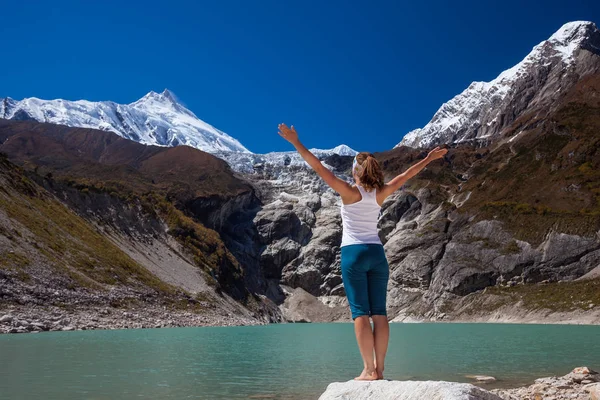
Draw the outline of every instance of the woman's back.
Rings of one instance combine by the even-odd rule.
[[[341,246],[356,244],[381,244],[377,227],[379,215],[381,207],[377,201],[377,193],[376,189],[367,192],[361,185],[356,185],[362,197],[360,201],[350,204],[342,204],[341,208],[341,212],[343,228]]]

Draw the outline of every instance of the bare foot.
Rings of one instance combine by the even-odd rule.
[[[378,375],[376,371],[377,370],[370,370],[370,371],[365,368],[359,376],[355,378],[355,380],[368,381],[378,380]]]

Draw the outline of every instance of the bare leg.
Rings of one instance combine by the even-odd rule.
[[[372,317],[374,325],[373,335],[374,333],[374,345],[376,364],[376,370],[378,379],[383,379],[383,374],[385,363],[385,358],[388,346],[389,338],[389,325],[387,316],[381,315],[373,315]]]
[[[359,316],[354,321],[355,332],[359,348],[364,364],[364,368],[360,376],[356,377],[357,380],[377,380],[377,374],[375,369],[374,348],[374,339],[370,321],[368,316]]]

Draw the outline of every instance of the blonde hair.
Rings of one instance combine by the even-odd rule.
[[[353,169],[353,173],[357,176],[361,185],[368,191],[375,189],[381,190],[384,185],[384,178],[382,170],[378,162],[372,154],[367,152],[362,152],[356,155]]]

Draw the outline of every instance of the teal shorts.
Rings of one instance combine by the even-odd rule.
[[[341,247],[341,261],[342,277],[353,320],[360,316],[387,315],[386,306],[387,287],[389,276],[389,267],[382,244],[354,244]]]

